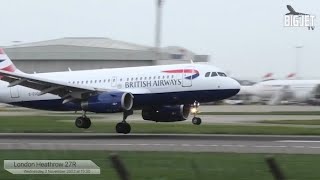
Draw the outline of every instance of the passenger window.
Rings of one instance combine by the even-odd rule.
[[[205,77],[209,77],[210,76],[210,72],[207,72],[205,75]]]
[[[226,74],[221,72],[218,72],[219,76],[227,77],[226,76]]]
[[[218,76],[216,72],[212,72],[211,75],[211,77]]]

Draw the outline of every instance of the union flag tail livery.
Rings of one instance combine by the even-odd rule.
[[[7,56],[2,48],[0,48],[0,70],[11,72],[15,72],[17,69],[13,63],[8,56]],[[1,75],[0,77],[1,79]]]
[[[193,116],[192,123],[196,125],[201,125],[201,118],[197,117],[198,109],[201,103],[216,101],[228,98],[237,94],[240,89],[239,83],[226,75],[223,71],[214,66],[205,64],[182,64],[151,66],[118,68],[88,70],[46,73],[29,74],[19,71],[1,48],[0,51],[0,102],[29,108],[56,111],[82,111],[83,115],[75,119],[75,125],[79,128],[87,129],[91,126],[91,122],[90,118],[86,116],[86,112],[103,113],[110,113],[123,112],[123,120],[116,125],[116,132],[126,134],[130,132],[131,128],[130,124],[126,122],[126,118],[130,115],[132,115],[134,110],[142,110],[142,119],[150,121],[161,122],[173,122],[186,120],[191,113]]]

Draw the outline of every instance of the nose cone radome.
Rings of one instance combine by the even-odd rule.
[[[231,97],[237,94],[240,90],[241,86],[238,81],[235,80],[231,78],[229,78],[228,81],[227,90],[228,88],[229,92],[230,97]]]

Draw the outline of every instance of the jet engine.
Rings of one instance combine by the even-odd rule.
[[[105,92],[90,97],[84,101],[81,102],[81,107],[83,110],[98,113],[108,113],[121,112],[125,110],[131,110],[133,105],[133,96],[131,93],[123,92]]]
[[[190,106],[186,105],[173,105],[175,106],[171,106],[153,107],[147,107],[142,109],[142,116],[144,120],[154,121],[159,122],[168,122],[183,121],[187,119],[190,113]]]

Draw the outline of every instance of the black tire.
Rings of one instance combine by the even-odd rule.
[[[192,118],[192,122],[195,126],[196,125],[197,119],[198,118],[194,117]]]
[[[202,122],[201,118],[197,118],[197,122],[196,125],[200,125]]]
[[[118,123],[117,122],[116,128],[116,132],[119,133],[127,134],[131,132],[131,128],[130,124],[122,122]]]
[[[202,121],[201,118],[194,117],[192,120],[192,123],[195,125],[200,125]]]
[[[123,124],[125,123],[119,122],[121,123],[117,123],[116,128],[116,132],[119,133],[123,133],[124,131],[124,125]]]
[[[85,120],[85,124],[84,124],[83,128],[86,129],[90,128],[92,123],[91,122],[90,118],[85,117],[84,120]]]
[[[75,123],[76,127],[81,128],[83,128],[85,124],[85,121],[83,117],[78,117],[75,121]]]
[[[129,134],[131,132],[131,128],[130,124],[126,123],[124,123],[124,128],[125,126],[123,134],[124,133],[125,134]]]

